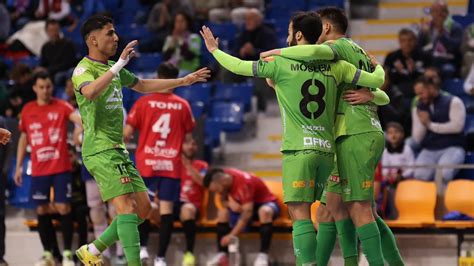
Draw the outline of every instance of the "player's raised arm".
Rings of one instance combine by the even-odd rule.
[[[142,93],[163,92],[182,86],[188,86],[193,84],[197,82],[206,82],[210,75],[210,70],[206,68],[202,68],[198,70],[181,78],[173,79],[140,79],[132,88],[132,89]]]
[[[390,101],[389,97],[384,91],[377,88],[373,90],[366,88],[360,88],[362,89],[350,90],[346,91],[343,96],[343,99],[352,105],[363,104],[367,104],[365,103],[371,102],[379,106],[388,105]]]
[[[73,80],[77,76],[79,76],[78,79],[83,79],[78,81],[79,85],[77,89],[83,96],[89,100],[93,100],[99,96],[110,84],[113,78],[127,65],[129,61],[135,54],[134,48],[139,41],[135,40],[130,42],[129,42],[122,52],[119,60],[105,73],[96,79],[91,75],[83,72],[88,71],[81,68],[76,68],[73,75]]]
[[[242,60],[238,58],[228,54],[218,49],[218,38],[213,37],[213,34],[209,28],[205,26],[203,26],[200,32],[204,40],[207,49],[214,57],[218,61],[220,65],[235,74],[246,76],[255,76],[271,78],[270,73],[265,74],[264,71],[258,73],[258,61],[248,61]]]
[[[343,60],[341,60],[336,63],[336,66],[340,72],[342,76],[342,81],[345,83],[351,84],[355,86],[360,86],[372,88],[377,88],[382,86],[384,82],[385,77],[385,73],[383,67],[377,64],[375,68],[374,72],[370,73],[363,70],[358,69],[353,65]]]
[[[323,44],[319,45],[300,45],[284,48],[276,49],[264,52],[260,54],[260,58],[265,58],[270,56],[279,55],[292,59],[299,60],[333,60],[337,58],[337,54],[335,50],[334,50],[328,45]]]

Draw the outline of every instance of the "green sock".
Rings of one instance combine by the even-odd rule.
[[[351,219],[349,217],[348,219],[340,220],[335,222],[338,234],[339,242],[344,260],[344,266],[358,266],[358,252],[356,231],[355,227]]]
[[[311,220],[307,219],[308,220],[298,220],[293,223],[293,231],[292,233],[293,237],[294,253],[296,257],[297,265],[299,266],[307,264],[307,265],[316,264],[315,252],[317,244],[316,233],[313,224]]]
[[[359,227],[356,230],[360,239],[363,252],[365,254],[370,266],[384,266],[384,261],[383,257],[381,243],[380,234],[376,221],[369,223]]]
[[[387,225],[381,217],[377,217],[376,222],[380,232],[383,255],[385,259],[390,266],[404,266],[404,262],[400,254],[394,235],[391,230]]]
[[[319,228],[317,234],[317,243],[321,243],[316,247],[316,261],[318,266],[326,266],[328,263],[335,245],[337,233],[336,227],[334,222],[319,222]]]
[[[141,264],[139,253],[140,253],[140,244],[138,228],[138,216],[135,214],[118,214],[117,217],[117,232],[127,260],[127,265],[132,266],[140,266]]]
[[[119,240],[119,238],[117,232],[117,220],[115,217],[112,222],[106,229],[97,239],[93,241],[94,246],[102,253],[105,250]]]

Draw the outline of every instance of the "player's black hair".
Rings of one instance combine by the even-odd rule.
[[[348,21],[347,17],[342,9],[335,7],[326,7],[328,8],[323,8],[318,10],[317,12],[321,19],[325,19],[330,21],[330,22],[337,31],[342,34],[346,34],[346,33],[348,26]]]
[[[38,79],[48,79],[52,80],[51,77],[47,71],[39,71],[35,73],[34,72],[33,79],[33,84],[37,84],[36,83]]]
[[[158,66],[157,71],[158,78],[163,79],[174,79],[178,77],[179,73],[179,69],[171,63],[169,62],[163,62]]]
[[[210,170],[209,170],[205,176],[203,182],[203,184],[205,188],[209,188],[210,183],[213,181],[214,177],[218,174],[222,174],[224,173],[223,169],[219,168],[214,168]]]
[[[105,15],[101,14],[97,14],[90,17],[85,21],[81,27],[80,32],[85,42],[88,36],[92,31],[99,30],[103,28],[108,24],[113,24],[113,19]]]
[[[387,123],[386,127],[387,131],[389,128],[394,128],[400,131],[401,132],[405,133],[403,126],[398,122],[390,122],[388,123]]]
[[[313,12],[298,12],[293,14],[290,21],[291,21],[293,29],[293,37],[295,40],[295,35],[299,30],[303,35],[304,37],[309,43],[314,44],[316,43],[320,36],[322,31],[322,25],[321,20],[317,14]]]
[[[55,24],[60,25],[59,21],[58,21],[54,19],[48,19],[46,20],[45,29],[47,29],[49,25]]]

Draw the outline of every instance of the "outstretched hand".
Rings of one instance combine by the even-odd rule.
[[[0,128],[0,144],[6,145],[10,140],[11,136],[11,132],[6,129],[2,128]]]
[[[217,49],[218,49],[218,43],[219,39],[214,37],[214,36],[211,30],[206,26],[202,26],[200,33],[204,40],[207,50],[211,53]]]
[[[135,52],[134,48],[138,43],[138,41],[136,40],[132,40],[134,41],[129,42],[122,52],[120,56],[120,59],[124,60],[126,64],[127,63],[131,58],[135,56]]]
[[[354,90],[350,90],[345,92],[343,96],[343,99],[347,102],[352,105],[365,104],[373,100],[374,96],[372,92],[369,89],[365,88],[360,88],[362,89]]]
[[[277,56],[281,55],[281,49],[274,49],[272,50],[271,50],[260,53],[260,58],[263,58],[261,59],[272,56]]]
[[[202,68],[198,70],[183,77],[185,87],[193,84],[197,82],[205,82],[208,80],[206,79],[210,77],[210,70],[206,68]]]

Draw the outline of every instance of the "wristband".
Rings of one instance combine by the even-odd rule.
[[[129,60],[128,56],[126,60],[125,60],[121,58],[109,69],[114,75],[117,75],[128,62]]]

